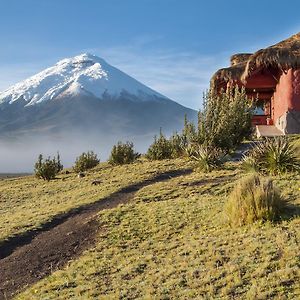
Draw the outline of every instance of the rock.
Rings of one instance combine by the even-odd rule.
[[[101,181],[99,180],[94,180],[94,182],[93,180],[91,184],[94,185],[100,185],[101,183]]]

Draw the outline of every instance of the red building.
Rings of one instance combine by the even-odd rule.
[[[265,49],[262,49],[253,54],[236,54],[231,57],[231,66],[217,71],[212,78],[211,83],[212,88],[219,90],[225,89],[229,86],[244,86],[248,96],[259,100],[255,102],[256,109],[253,119],[253,125],[266,125],[280,130],[283,134],[296,133],[300,133],[300,32],[285,40]]]

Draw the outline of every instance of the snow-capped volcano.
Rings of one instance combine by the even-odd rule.
[[[91,150],[100,151],[102,159],[107,158],[113,145],[118,141],[133,141],[137,151],[144,152],[161,128],[166,135],[182,130],[185,115],[191,120],[197,120],[197,112],[181,105],[163,96],[107,63],[102,59],[90,54],[83,54],[72,58],[62,60],[53,66],[21,82],[16,84],[0,94],[0,172],[15,172],[11,165],[18,166],[18,171],[31,170],[37,155],[41,153],[51,155],[59,150],[63,158],[64,165],[71,166],[76,156],[84,151]]]
[[[26,101],[26,106],[31,106],[40,103],[55,99],[63,98],[68,96],[89,95],[98,98],[108,97],[117,98],[124,93],[135,96],[139,100],[144,101],[155,98],[166,98],[160,94],[151,89],[114,67],[110,65],[103,59],[91,54],[86,53],[75,57],[61,60],[53,66],[15,85],[0,93],[0,103],[7,103],[11,104],[16,101],[21,99]]]

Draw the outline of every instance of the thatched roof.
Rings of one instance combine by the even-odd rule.
[[[254,71],[270,68],[278,69],[284,72],[292,68],[300,68],[300,32],[287,39],[265,49],[262,49],[253,54],[236,54],[231,57],[231,67],[218,70],[213,76],[211,80],[211,84],[213,88],[223,83],[238,81],[246,82],[248,78],[252,75]]]
[[[251,53],[240,53],[232,55],[230,59],[231,65],[232,66],[238,65],[238,64],[246,62],[250,57],[253,54]]]

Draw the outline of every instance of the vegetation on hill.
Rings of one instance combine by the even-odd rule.
[[[0,230],[0,242],[13,236],[34,229],[38,228],[59,214],[64,213],[74,208],[103,199],[118,190],[129,185],[148,179],[158,173],[167,171],[187,168],[188,166],[184,160],[167,160],[160,162],[139,161],[130,165],[116,166],[112,166],[107,163],[101,163],[96,167],[86,172],[86,176],[82,179],[77,178],[77,174],[70,171],[69,174],[59,174],[56,179],[49,182],[44,182],[39,180],[34,176],[30,176],[19,178],[0,180],[0,188],[1,202],[0,211],[1,215]],[[94,180],[98,180],[102,183],[96,186],[91,184]]]
[[[287,208],[280,215],[276,222],[260,222],[232,228],[228,222],[225,207],[238,185],[238,181],[246,176],[238,163],[225,163],[221,169],[206,173],[195,172],[165,181],[154,183],[139,190],[128,204],[99,213],[99,230],[94,247],[84,253],[64,268],[43,279],[17,296],[16,299],[72,299],[76,298],[99,299],[197,299],[201,298],[268,299],[295,299],[300,292],[298,284],[300,277],[299,269],[300,209],[300,173],[287,173],[271,177],[287,204]],[[35,177],[29,177],[0,181],[0,192],[9,191],[1,206],[5,208],[0,229],[3,238],[37,227],[59,213],[101,199],[122,187],[151,177],[159,172],[194,167],[193,163],[182,159],[155,161],[140,160],[132,164],[117,166],[102,163],[88,172],[86,178],[78,179],[74,173],[58,175],[58,179],[42,185]],[[101,185],[97,186],[90,185],[93,179],[101,179]]]
[[[285,137],[277,137],[275,138],[268,138],[262,141],[260,141],[244,156],[243,161],[243,165],[244,169],[256,171],[265,174],[277,175],[289,172],[300,171],[300,159],[297,155],[297,149],[289,139]]]
[[[146,157],[151,160],[159,160],[169,158],[187,157],[198,162],[199,169],[203,171],[208,172],[222,164],[222,158],[233,150],[247,137],[251,134],[252,101],[247,98],[245,90],[235,87],[216,94],[211,90],[204,95],[204,101],[203,110],[198,113],[198,125],[196,126],[185,118],[184,127],[181,133],[175,133],[169,139],[164,136],[160,130],[159,138],[155,137],[154,141],[150,146],[147,152]]]
[[[140,157],[140,154],[134,151],[134,146],[132,142],[129,142],[123,143],[119,141],[116,145],[113,146],[108,162],[113,165],[117,165],[128,164],[133,162]]]
[[[244,176],[237,164],[226,164],[223,169],[206,174],[195,172],[191,174],[150,185],[140,190],[129,204],[99,213],[100,228],[95,247],[85,253],[65,268],[42,280],[19,295],[15,299],[72,299],[76,298],[91,299],[219,299],[223,298],[246,299],[295,299],[300,292],[298,283],[300,279],[299,268],[299,244],[300,220],[299,215],[300,195],[300,174],[285,175],[273,178],[274,182],[282,192],[282,196],[289,201],[290,209],[283,217],[283,221],[276,223],[260,223],[233,228],[228,223],[223,209],[230,192],[236,185],[236,180]],[[181,160],[173,160],[174,166],[180,162],[184,164]],[[145,167],[144,163],[138,166],[140,170]]]
[[[57,153],[57,156],[52,158],[52,159],[49,157],[45,159],[44,160],[42,154],[40,154],[36,163],[35,162],[34,171],[36,177],[39,178],[49,181],[55,178],[58,173],[63,170],[63,165],[61,164],[60,157],[59,153]]]
[[[76,172],[83,172],[92,168],[96,167],[99,163],[100,161],[97,156],[93,151],[83,152],[78,158],[77,156],[73,170]]]

